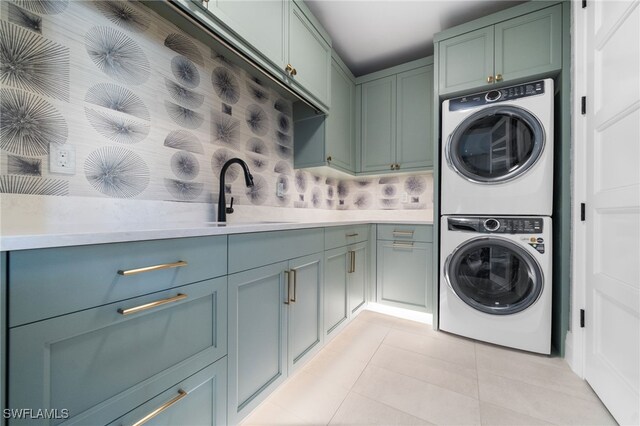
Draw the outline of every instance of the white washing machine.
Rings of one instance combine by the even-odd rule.
[[[551,341],[552,261],[551,245],[552,231],[551,217],[443,216],[441,220],[441,244],[439,326],[441,330],[483,341],[514,348],[545,354],[549,354]]]
[[[442,111],[441,214],[471,214],[536,215],[550,216],[552,212],[553,190],[553,113],[554,91],[552,78],[447,100],[443,102]]]

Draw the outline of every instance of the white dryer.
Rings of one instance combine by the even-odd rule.
[[[553,143],[554,139],[553,116],[554,89],[552,78],[447,100],[442,105],[441,214],[551,215],[553,196]]]
[[[551,217],[443,216],[441,220],[441,254],[440,275],[439,326],[441,330],[491,343],[549,355],[551,340],[552,286]]]

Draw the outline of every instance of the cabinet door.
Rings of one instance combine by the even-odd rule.
[[[490,86],[486,79],[494,74],[494,26],[490,26],[466,33],[459,36],[444,40],[439,43],[438,61],[439,65],[439,95]]]
[[[146,421],[144,425],[193,425],[222,426],[226,425],[226,391],[227,363],[225,357],[188,378],[157,396],[113,422],[109,425],[128,425],[135,424],[160,408],[165,408]]]
[[[325,252],[324,312],[324,329],[325,335],[329,335],[348,319],[347,275],[347,270],[348,264],[346,247],[336,248]]]
[[[390,170],[395,160],[396,128],[396,76],[395,75],[361,84],[361,172]]]
[[[432,272],[431,266],[432,244],[426,243],[383,241],[378,241],[377,260],[377,270],[378,302],[386,304],[424,312],[430,312],[427,287],[428,278]]]
[[[287,372],[286,356],[287,352],[286,322],[287,311],[285,302],[288,298],[284,283],[284,272],[288,266],[287,261],[235,274],[229,276],[229,349],[228,353],[229,371],[229,423],[234,424],[242,417],[257,405],[286,378]]]
[[[504,81],[521,79],[560,70],[562,65],[562,40],[561,35],[562,18],[562,5],[558,5],[500,23],[495,26],[495,75],[501,74]]]
[[[433,122],[432,106],[433,102],[433,65],[427,66],[401,73],[397,75],[397,132],[396,161],[400,166],[400,170],[433,167],[433,140],[432,136]]]
[[[318,32],[295,3],[291,2],[289,36],[289,62],[295,69],[297,74],[291,79],[328,107],[330,103],[329,94],[331,58],[331,47]]]
[[[355,85],[340,67],[336,61],[332,60],[331,73],[331,107],[329,115],[327,119],[326,156],[331,158],[330,164],[351,172],[355,172]]]
[[[300,362],[319,350],[322,339],[321,305],[323,264],[321,253],[290,261],[288,275],[291,285],[289,289],[291,292],[290,297],[288,326],[289,342],[289,366],[293,368]]]
[[[348,282],[349,304],[350,315],[354,313],[364,305],[366,300],[366,287],[368,272],[368,256],[367,243],[360,243],[349,247],[349,260],[351,260],[348,271]]]
[[[287,62],[286,42],[288,24],[289,4],[288,0],[250,0],[246,1],[230,0],[209,0],[209,10],[265,56],[281,68],[285,66]]]
[[[9,403],[11,407],[40,409],[69,409],[69,424],[104,424],[126,413],[190,375],[195,373],[226,354],[226,335],[227,281],[223,277],[123,301],[10,329],[9,378]],[[25,424],[29,421],[15,419],[15,424]],[[145,307],[137,311],[129,311],[136,307]]]

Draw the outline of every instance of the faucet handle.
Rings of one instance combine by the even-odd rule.
[[[225,207],[225,212],[229,214],[233,213],[234,211],[233,206],[233,202],[234,198],[232,197],[231,196],[230,205],[229,207]]]

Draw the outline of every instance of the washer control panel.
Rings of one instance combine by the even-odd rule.
[[[449,111],[462,110],[482,106],[499,102],[508,101],[526,97],[539,95],[545,93],[545,82],[541,80],[539,81],[493,90],[486,92],[478,93],[451,99],[449,102]]]
[[[450,217],[448,220],[448,229],[454,231],[463,231],[490,234],[540,234],[543,230],[543,219],[538,217]]]

